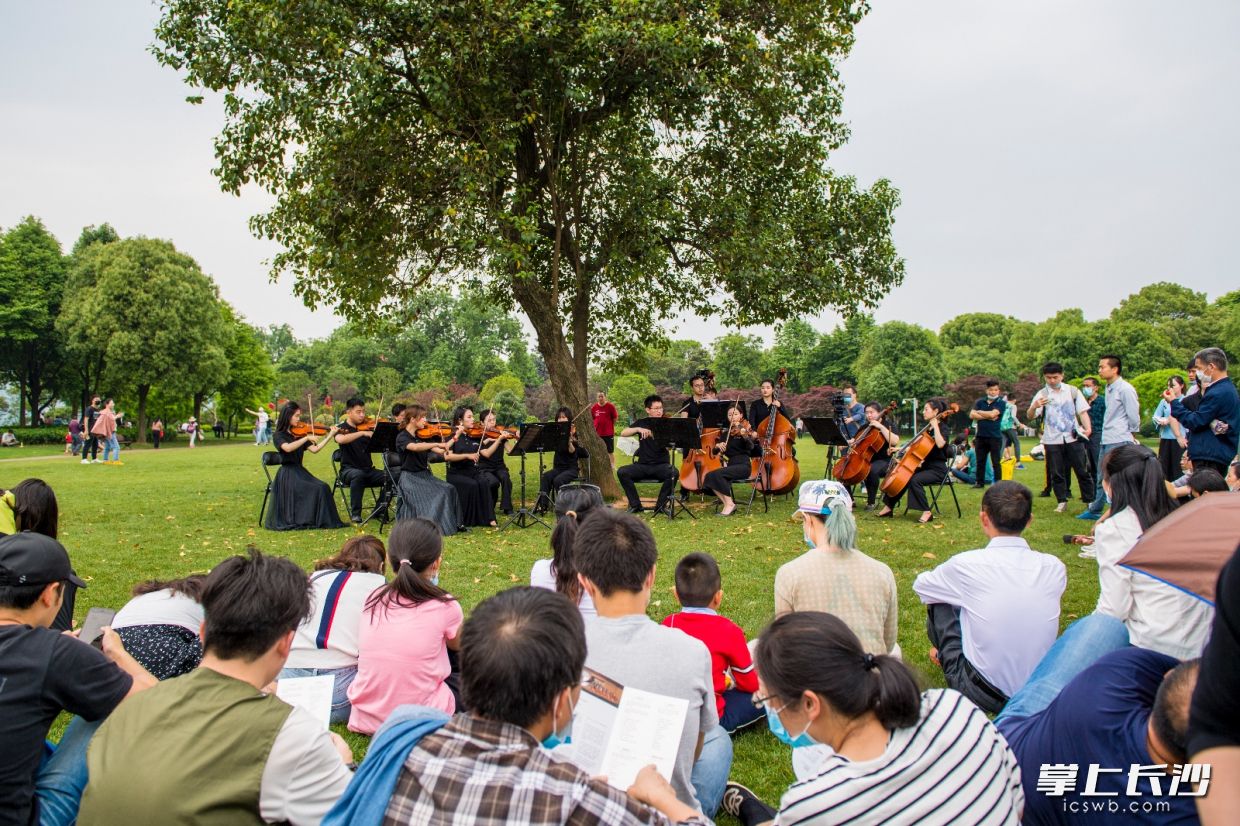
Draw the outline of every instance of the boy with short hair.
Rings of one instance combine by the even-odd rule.
[[[667,616],[661,623],[665,626],[678,629],[702,642],[710,652],[716,706],[721,727],[730,734],[742,727],[764,717],[764,713],[752,704],[752,695],[758,688],[757,677],[743,630],[734,622],[718,613],[723,595],[720,569],[715,559],[707,553],[693,552],[680,559],[675,572],[675,594],[682,607],[682,612]]]

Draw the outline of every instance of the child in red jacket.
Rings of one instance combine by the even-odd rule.
[[[675,592],[683,611],[668,616],[661,622],[665,626],[681,630],[705,644],[711,654],[714,687],[720,724],[729,734],[764,717],[764,712],[752,704],[752,693],[758,689],[757,677],[743,630],[732,621],[717,613],[722,600],[721,574],[715,559],[706,553],[695,552],[687,555],[678,563],[675,573]]]

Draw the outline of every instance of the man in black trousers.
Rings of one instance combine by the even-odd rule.
[[[1000,423],[1006,404],[1000,393],[999,382],[990,379],[986,383],[986,395],[978,399],[968,417],[976,423],[975,449],[976,453],[976,482],[973,487],[982,489],[985,485],[987,462],[989,458],[993,471],[993,478],[996,482],[1002,478],[1000,464],[1002,452],[1003,440]]]

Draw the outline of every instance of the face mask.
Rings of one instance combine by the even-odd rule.
[[[560,745],[566,745],[571,743],[571,735],[573,723],[573,714],[574,710],[571,704],[571,693],[570,695],[570,717],[567,725],[563,732],[557,732],[554,728],[554,718],[553,721],[553,731],[542,742],[543,747],[549,750],[553,749]],[[556,699],[556,705],[553,709],[553,719],[558,713],[558,698]]]
[[[1083,395],[1087,398],[1094,396],[1094,390],[1091,386],[1087,386],[1082,389]]]
[[[794,748],[817,745],[817,742],[808,733],[808,722],[805,729],[795,737],[790,736],[776,712],[768,703],[764,707],[768,720],[768,727],[778,740]]]
[[[853,400],[853,397],[849,395],[844,395],[842,401],[846,404],[851,404]]]
[[[808,537],[804,537],[804,542],[808,548],[813,549],[816,547],[815,543]]]
[[[437,572],[430,580],[431,584],[438,587],[439,583],[439,576]]]
[[[998,395],[993,395],[987,394],[987,398],[990,402],[994,402],[995,401],[999,398]]]
[[[1196,375],[1200,383],[1203,387],[1209,385],[1214,380],[1201,371],[1197,371]]]

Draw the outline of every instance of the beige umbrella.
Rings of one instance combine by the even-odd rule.
[[[1207,494],[1180,507],[1149,529],[1120,561],[1120,566],[1147,575],[1214,605],[1216,585],[1220,571],[1240,545],[1240,494],[1217,492]]]

